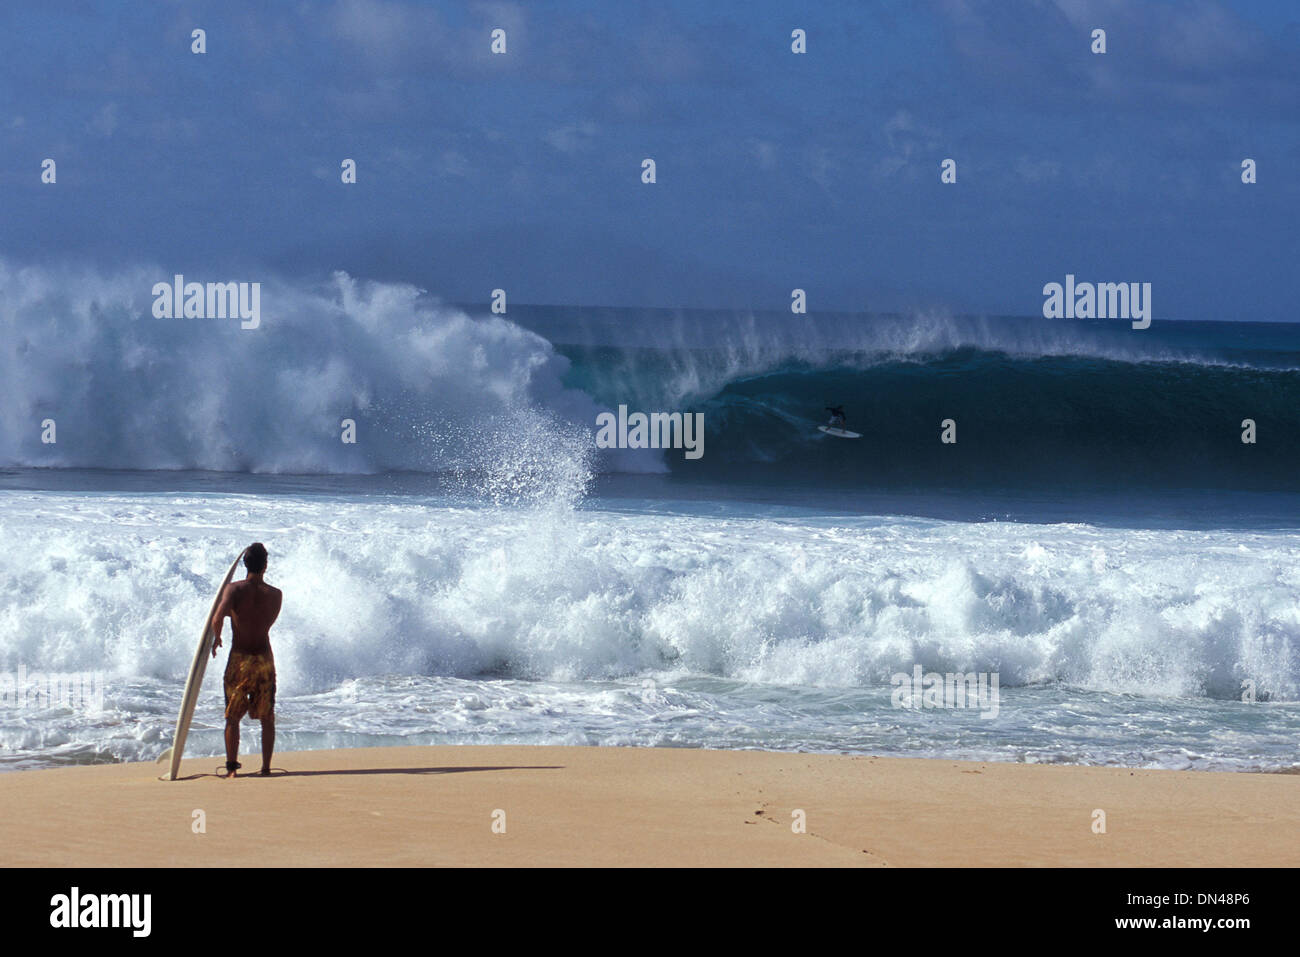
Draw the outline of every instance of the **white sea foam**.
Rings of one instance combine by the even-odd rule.
[[[772,685],[874,687],[918,663],[929,671],[1000,672],[1003,688],[1053,682],[1118,693],[1235,699],[1247,679],[1274,702],[1300,699],[1300,574],[1294,563],[1295,533],[1104,529],[1089,527],[861,519],[830,522],[656,515],[540,507],[469,508],[412,500],[9,492],[0,497],[0,526],[10,547],[0,555],[0,669],[103,670],[121,676],[181,677],[195,632],[226,558],[254,538],[271,546],[271,579],[286,590],[285,610],[275,636],[284,685],[320,692],[357,677],[392,674],[593,680],[660,674],[714,676]]]
[[[164,270],[139,268],[106,275],[87,269],[15,267],[0,259],[0,465],[137,469],[199,469],[277,473],[371,473],[396,469],[428,471],[482,467],[499,473],[498,462],[512,458],[510,474],[517,479],[526,456],[534,474],[553,478],[556,470],[571,470],[592,444],[589,432],[600,408],[587,396],[562,384],[568,363],[546,340],[498,316],[475,317],[439,303],[411,285],[359,282],[341,273],[320,284],[290,283],[263,276],[262,326],[242,331],[234,321],[153,318],[149,291]],[[625,455],[617,461],[626,470],[660,469],[657,457]],[[357,443],[341,443],[342,420],[357,422]],[[43,445],[41,422],[55,420],[57,442]]]

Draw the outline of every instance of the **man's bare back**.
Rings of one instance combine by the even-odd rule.
[[[263,655],[271,653],[269,631],[280,613],[283,595],[280,590],[265,583],[260,574],[250,574],[246,579],[226,585],[214,618],[214,628],[217,637],[213,648],[213,658],[221,644],[221,629],[223,618],[229,615],[232,629],[232,652]]]

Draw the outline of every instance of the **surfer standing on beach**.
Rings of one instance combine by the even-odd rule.
[[[232,645],[225,673],[226,721],[225,736],[227,756],[226,769],[232,778],[238,769],[239,725],[245,715],[261,721],[263,761],[261,775],[269,777],[274,743],[274,704],[276,689],[276,675],[269,633],[281,610],[282,592],[264,582],[268,553],[263,543],[255,542],[246,549],[243,560],[247,571],[246,579],[226,585],[213,618],[214,643],[212,652],[214,659],[221,642],[222,619],[231,617]]]

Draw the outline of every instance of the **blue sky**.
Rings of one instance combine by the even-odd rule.
[[[366,278],[411,281],[450,301],[486,301],[492,287],[506,287],[513,302],[786,309],[793,286],[808,289],[810,309],[947,309],[961,312],[1038,313],[1042,286],[1073,271],[1081,280],[1152,282],[1156,318],[1293,320],[1300,223],[1300,3],[1143,0],[880,0],[856,3],[538,2],[435,3],[336,0],[292,3],[7,3],[0,20],[0,256],[19,263],[148,264],[201,279],[318,276],[339,268]],[[1258,161],[1259,184],[1240,184],[1242,158]],[[358,184],[339,183],[342,158],[358,161]],[[939,162],[957,159],[958,183],[940,184]],[[489,32],[507,30],[508,54],[490,54]],[[58,184],[39,183],[43,158],[57,159]],[[1092,28],[1107,29],[1108,53],[1089,52]],[[808,31],[808,54],[789,52],[794,27]],[[640,183],[642,158],[656,159],[658,183]],[[194,27],[207,30],[207,54],[189,52]]]

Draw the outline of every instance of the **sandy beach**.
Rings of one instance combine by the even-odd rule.
[[[1300,863],[1300,777],[1292,775],[1141,770],[1107,767],[1051,766],[744,751],[493,746],[380,748],[277,754],[274,777],[218,778],[219,758],[186,759],[180,782],[160,782],[161,764],[121,764],[0,774],[0,863],[11,866],[868,866],[1295,866]],[[1105,811],[1106,833],[1094,833],[1094,811]],[[244,768],[257,768],[257,757],[244,756]],[[195,834],[198,811],[207,831]]]

